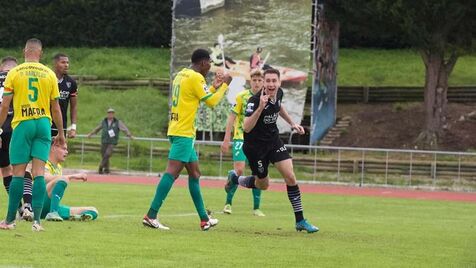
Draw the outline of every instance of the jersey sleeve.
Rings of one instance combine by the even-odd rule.
[[[77,97],[78,93],[78,87],[76,81],[73,79],[71,79],[71,85],[70,96],[73,97]]]
[[[246,107],[245,113],[245,117],[248,117],[252,115],[258,107],[259,105],[259,99],[258,99],[253,96],[249,99],[247,104]]]
[[[54,73],[51,73],[50,76],[51,80],[52,88],[50,96],[50,100],[54,100],[59,98],[60,97],[58,84],[56,76]]]
[[[210,93],[205,82],[204,78],[197,75],[193,78],[192,79],[192,85],[191,85],[194,95],[201,101],[206,99],[212,95],[212,93]]]
[[[239,93],[236,97],[236,101],[234,106],[232,107],[231,111],[236,114],[241,114],[243,105],[243,101],[241,96]]]
[[[5,79],[4,84],[4,89],[3,96],[5,96],[12,95],[13,93],[14,87],[13,82],[15,74],[15,71],[11,70],[12,71],[9,71]]]

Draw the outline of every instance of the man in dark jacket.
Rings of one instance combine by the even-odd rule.
[[[101,151],[102,159],[99,166],[99,175],[104,173],[109,174],[110,172],[109,163],[109,159],[112,154],[114,146],[118,144],[120,130],[126,133],[129,138],[133,138],[130,132],[123,122],[116,118],[114,109],[110,108],[107,111],[107,117],[102,120],[97,127],[88,134],[88,138],[97,133],[102,129],[101,140]]]

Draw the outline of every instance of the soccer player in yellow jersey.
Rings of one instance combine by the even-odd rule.
[[[171,145],[168,157],[168,161],[167,168],[160,181],[157,187],[155,195],[148,212],[143,219],[143,224],[148,227],[167,230],[169,229],[158,221],[157,216],[158,212],[173,184],[183,168],[186,167],[189,177],[188,183],[190,193],[201,221],[200,225],[201,229],[205,231],[218,224],[218,220],[212,218],[207,215],[203,202],[200,190],[199,180],[200,174],[197,155],[194,148],[194,142],[196,130],[195,124],[196,114],[200,101],[211,107],[217,105],[224,95],[232,78],[228,74],[220,75],[216,75],[212,87],[208,88],[205,82],[205,78],[210,68],[210,56],[207,50],[202,49],[198,49],[193,52],[191,59],[192,64],[190,68],[183,68],[176,76],[172,85],[172,99],[168,131],[168,135]]]
[[[56,77],[53,71],[39,62],[42,54],[42,45],[40,40],[32,38],[27,41],[24,50],[25,63],[21,64],[9,71],[4,86],[4,93],[0,111],[0,125],[4,124],[10,104],[13,98],[14,117],[12,121],[13,132],[10,147],[10,159],[13,169],[13,177],[10,186],[8,211],[6,220],[0,223],[0,229],[14,229],[15,214],[22,196],[24,184],[24,177],[27,164],[32,161],[32,173],[34,180],[32,192],[33,196],[32,205],[34,214],[33,231],[43,231],[40,220],[46,188],[44,174],[45,164],[48,159],[51,143],[51,114],[59,132],[55,139],[55,143],[63,145],[65,141],[63,130],[61,111],[58,103],[59,91]]]
[[[260,91],[263,87],[263,79],[262,72],[258,69],[251,72],[250,89],[246,89],[238,93],[236,97],[236,102],[231,111],[227,121],[225,134],[221,149],[223,153],[228,153],[230,144],[231,133],[233,127],[233,138],[232,157],[234,164],[234,170],[238,176],[242,176],[245,168],[246,157],[243,151],[243,123],[245,115],[246,106],[249,98]],[[256,188],[252,189],[253,203],[253,215],[258,216],[266,216],[260,209],[261,190]],[[233,213],[231,208],[233,197],[239,185],[233,185],[227,193],[226,202],[223,212],[227,214]]]

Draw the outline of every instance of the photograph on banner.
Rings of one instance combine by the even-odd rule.
[[[339,31],[337,23],[333,23],[323,19],[324,9],[324,5],[317,5],[317,1],[313,0],[313,10],[314,14],[313,19],[313,53],[313,67],[312,100],[312,116],[310,144],[331,145],[323,138],[328,134],[330,129],[335,126],[337,109],[337,67]]]
[[[190,66],[190,55],[193,50],[199,48],[209,49],[213,61],[211,69],[206,80],[210,84],[216,72],[229,72],[233,78],[226,96],[213,110],[202,104],[197,125],[197,130],[211,133],[224,132],[228,115],[233,104],[237,93],[249,87],[250,70],[257,68],[277,68],[281,74],[282,87],[284,92],[283,104],[294,121],[300,123],[303,115],[307,87],[306,83],[310,68],[311,53],[310,49],[311,33],[311,0],[298,0],[294,1],[276,0],[239,0],[229,1],[217,0],[185,1],[175,0],[174,5],[171,69],[172,77],[183,68]],[[291,132],[289,125],[280,118],[277,123],[281,133]]]

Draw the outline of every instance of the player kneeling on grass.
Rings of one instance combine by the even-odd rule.
[[[83,173],[68,175],[62,175],[62,168],[61,164],[65,159],[68,153],[67,146],[66,144],[62,145],[52,145],[48,160],[45,165],[45,174],[46,188],[47,192],[45,196],[41,218],[50,221],[77,220],[93,220],[97,218],[98,212],[95,207],[70,207],[60,204],[60,202],[64,194],[70,180],[78,180],[87,181],[87,175]]]
[[[274,165],[283,177],[286,183],[288,197],[294,211],[296,223],[295,227],[298,232],[304,230],[310,233],[316,232],[320,229],[307,222],[304,218],[300,192],[293,169],[293,165],[292,160],[285,146],[279,137],[279,131],[276,122],[279,115],[295,130],[300,134],[304,134],[304,130],[302,126],[294,123],[282,104],[283,92],[281,88],[280,74],[278,70],[274,69],[269,69],[264,72],[264,89],[258,93],[249,98],[245,113],[245,117],[243,125],[244,133],[244,141],[243,150],[248,160],[252,172],[252,176],[238,176],[234,170],[229,172],[227,184],[224,189],[228,192],[237,184],[247,188],[265,190],[269,187],[268,167],[271,162]]]

